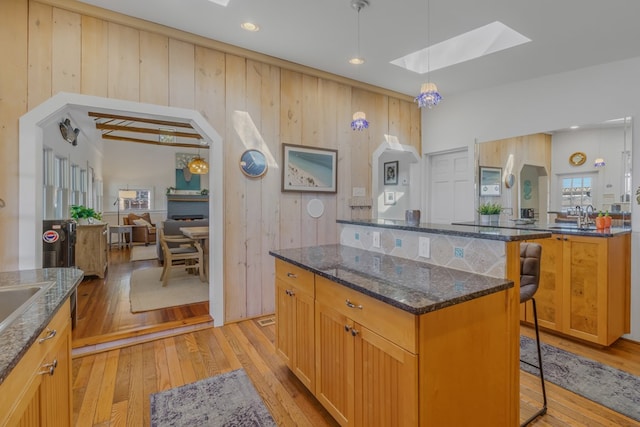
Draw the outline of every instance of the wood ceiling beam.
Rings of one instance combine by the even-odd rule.
[[[138,127],[118,125],[96,123],[96,129],[114,131],[123,131],[130,132],[151,134],[156,135],[168,135],[178,137],[190,138],[199,139],[204,139],[201,135],[197,133],[192,133],[176,131],[168,131],[159,129],[151,128]]]
[[[197,144],[167,143],[163,142],[163,143],[157,141],[135,138],[104,134],[103,134],[101,139],[111,140],[115,140],[129,142],[141,143],[154,145],[167,146],[202,149],[209,149],[209,146]]]
[[[173,121],[145,118],[129,116],[101,113],[88,111],[88,115],[90,117],[121,120],[137,122],[156,124],[166,126],[170,126],[188,128],[193,129],[192,125],[189,123]]]

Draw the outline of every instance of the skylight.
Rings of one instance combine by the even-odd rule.
[[[395,65],[417,73],[422,74],[477,58],[526,43],[532,41],[499,21],[495,21],[482,27],[473,30],[391,61]]]

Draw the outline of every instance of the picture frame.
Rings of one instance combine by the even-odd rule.
[[[479,166],[479,196],[501,196],[502,178],[502,168],[498,167]]]
[[[383,166],[384,185],[398,185],[398,173],[399,161],[392,161],[390,162],[385,162]]]
[[[395,192],[391,191],[385,191],[384,194],[384,205],[395,205],[396,201]]]
[[[284,192],[304,192],[337,193],[337,150],[289,144],[282,144],[283,155],[282,158],[282,185],[281,190]]]

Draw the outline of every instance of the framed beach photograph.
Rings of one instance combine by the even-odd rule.
[[[282,191],[337,193],[337,150],[311,147],[288,144],[283,144]]]
[[[384,185],[398,185],[398,167],[399,161],[393,161],[384,163],[383,175],[384,177]]]
[[[502,169],[498,167],[491,167],[479,166],[480,173],[479,182],[480,196],[501,196],[502,173]]]

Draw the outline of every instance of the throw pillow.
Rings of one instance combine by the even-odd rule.
[[[149,222],[145,220],[140,218],[141,219],[134,219],[133,222],[136,225],[143,225],[147,227],[148,228],[152,228],[152,226]]]

